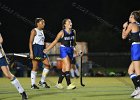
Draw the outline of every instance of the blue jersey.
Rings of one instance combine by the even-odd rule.
[[[60,52],[60,56],[62,59],[66,57],[67,55],[70,59],[74,59],[73,58],[74,49],[73,48],[76,44],[75,37],[76,39],[75,35],[74,30],[70,30],[72,31],[69,33],[68,33],[64,30],[63,29],[64,35],[62,39],[61,37],[61,41]]]

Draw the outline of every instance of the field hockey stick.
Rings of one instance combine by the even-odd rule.
[[[15,53],[12,55],[25,58],[29,58],[29,55],[27,54],[23,54]]]
[[[31,59],[28,53],[24,54],[19,53],[15,53],[12,55],[19,57],[30,59]],[[41,60],[45,58],[36,57],[38,58],[34,58],[32,59]]]
[[[28,54],[23,54],[15,53],[12,55],[25,58],[31,59],[30,58]],[[46,53],[45,55],[48,60],[50,67],[51,65],[50,60],[48,55]]]
[[[82,77],[83,73],[82,68],[82,63],[83,51],[80,50],[79,54],[78,52],[78,57],[80,57],[81,66],[79,67],[80,75],[80,85],[84,87],[85,85],[83,82],[83,75]],[[79,49],[78,46],[77,49]]]
[[[81,86],[83,86],[84,88],[85,84],[83,82],[83,75],[82,77],[83,73],[82,68],[83,68],[82,63],[82,55],[81,58],[80,57],[81,61],[80,74],[80,82]]]
[[[0,44],[0,50],[6,61],[8,65],[11,63],[9,62],[4,50],[2,46],[2,44]]]

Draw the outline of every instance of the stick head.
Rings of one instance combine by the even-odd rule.
[[[84,87],[86,85],[82,84],[80,85]]]
[[[27,58],[28,56],[27,55],[14,53],[14,56],[24,57]]]

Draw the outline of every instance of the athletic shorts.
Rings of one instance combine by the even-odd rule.
[[[67,56],[71,59],[73,59],[73,51],[74,53],[73,47],[70,47],[60,46],[60,58],[62,58],[62,59],[66,57]]]
[[[131,60],[134,61],[139,61],[140,59],[140,42],[139,44],[137,43],[132,43],[131,48]]]
[[[9,65],[8,64],[6,61],[5,57],[1,57],[3,58],[0,58],[0,67],[5,66]]]
[[[46,58],[46,54],[43,52],[44,48],[44,45],[42,45],[34,44],[33,47],[33,51],[34,59],[37,60],[42,60]]]

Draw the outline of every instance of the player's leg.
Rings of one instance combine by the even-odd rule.
[[[128,69],[128,74],[129,74],[132,81],[134,85],[135,89],[130,96],[133,97],[137,95],[138,95],[139,91],[138,85],[139,87],[137,80],[137,74],[136,76],[135,71],[133,61],[132,61]]]
[[[70,71],[72,79],[73,78],[75,78],[74,68],[74,64],[71,64],[71,70]]]
[[[71,84],[70,75],[71,64],[70,61],[70,57],[66,56],[67,57],[63,58],[63,62],[65,67],[65,77],[67,84],[67,89],[75,89],[77,87],[73,84]]]
[[[31,89],[39,89],[39,87],[37,87],[36,83],[36,79],[38,67],[38,63],[40,63],[36,60],[32,60],[32,65],[33,65],[31,73]]]
[[[65,76],[65,70],[63,60],[62,61],[62,65],[61,68],[62,66],[61,72],[60,72],[58,81],[55,87],[59,89],[63,89],[64,88],[62,84],[62,82]]]
[[[128,69],[128,74],[129,74],[132,81],[135,87],[135,90],[138,86],[137,79],[137,75],[135,74],[135,70],[133,65],[133,61],[132,61]]]
[[[72,58],[71,64],[71,68],[70,73],[71,71],[71,75],[74,79],[74,77],[79,78],[79,72],[76,65],[76,58],[74,58],[76,57]]]
[[[75,71],[74,73],[75,67],[75,59],[74,57],[71,61],[71,70],[70,71],[72,79],[73,78],[75,78]]]
[[[11,83],[15,86],[18,91],[22,96],[22,100],[27,100],[28,99],[28,95],[27,97],[26,93],[22,87],[19,81],[18,82],[18,78],[17,80],[16,77],[12,74],[11,73],[9,70],[10,69],[6,66],[2,66],[1,68],[4,74],[7,78],[11,80]]]
[[[42,63],[44,64],[44,68],[42,73],[41,82],[40,80],[39,85],[45,88],[49,88],[51,87],[47,85],[46,80],[46,76],[48,75],[50,66],[49,63],[48,59],[47,58],[43,60]]]
[[[71,67],[69,66],[71,66],[69,57],[67,55],[64,59],[63,57],[63,62],[65,69],[65,76],[67,84],[68,85],[72,84],[71,83],[70,78],[70,71]]]
[[[73,48],[69,47],[65,49],[67,50],[67,56],[64,58],[63,59],[64,63],[65,67],[64,65],[65,69],[65,78],[67,82],[67,89],[74,89],[77,87],[73,84],[71,84],[70,76],[71,62],[72,58],[73,60],[73,52],[74,52]]]
[[[74,66],[73,70],[74,68],[75,77],[78,78],[79,78],[79,71],[76,64],[75,62]]]
[[[67,56],[67,50],[66,52],[65,47],[61,47],[60,45],[60,55],[62,63],[61,65],[63,65],[61,67],[62,69],[59,75],[58,81],[56,85],[57,88],[59,89],[63,89],[63,87],[62,82],[65,76],[65,67],[63,59],[64,58]]]
[[[133,65],[135,69],[135,73],[137,74],[137,80],[138,86],[134,92],[131,94],[135,94],[130,96],[132,96],[137,99],[139,99],[140,97],[140,61],[133,61]]]
[[[140,45],[138,44],[133,44],[135,45],[131,45],[131,58],[132,62],[128,70],[128,72],[130,76],[130,77],[132,80],[136,88],[132,94],[130,95],[133,97],[139,94],[140,92],[140,88],[138,87],[140,87],[139,83],[140,85],[139,79],[140,81],[140,60],[139,62],[140,58],[140,54],[139,49],[140,51]]]
[[[137,79],[138,87],[140,87],[140,61],[133,61],[133,65],[135,69],[135,73],[137,74]]]

